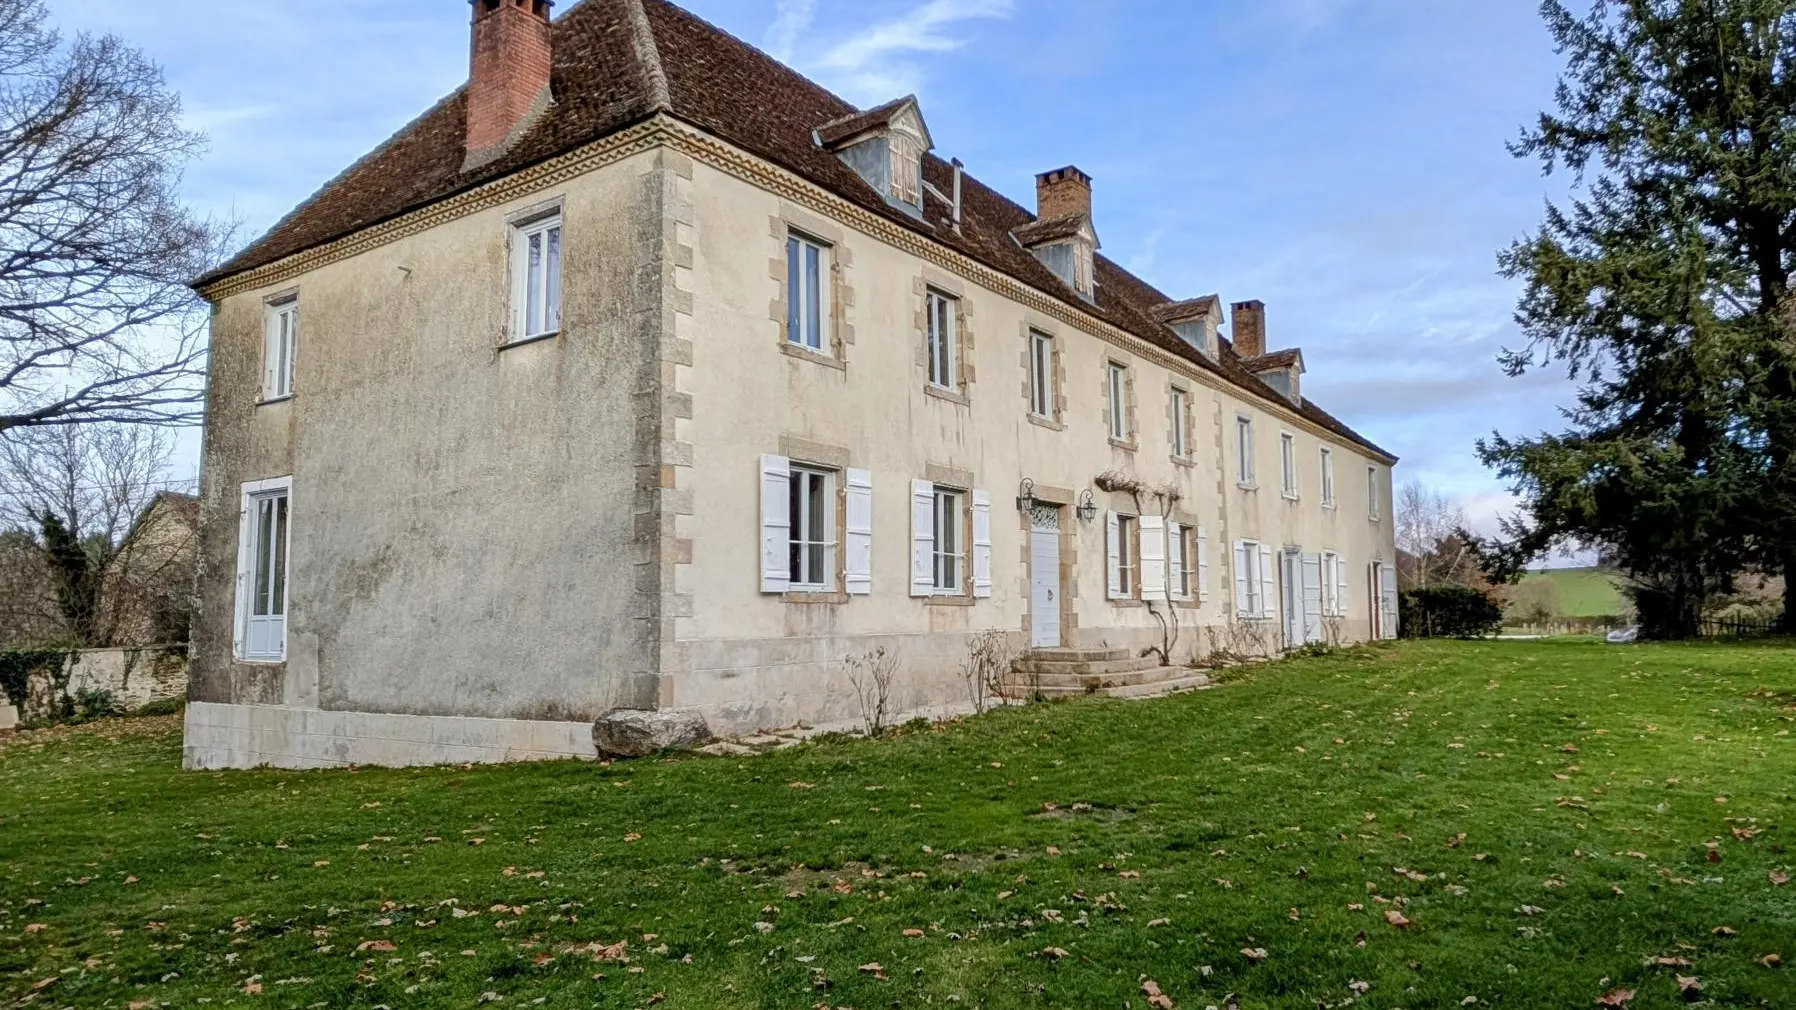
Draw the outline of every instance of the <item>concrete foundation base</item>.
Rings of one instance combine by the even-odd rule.
[[[576,759],[597,760],[591,724],[323,711],[287,707],[192,703],[186,710],[183,766],[190,770],[240,769],[262,767],[309,769],[358,766],[397,767]]]

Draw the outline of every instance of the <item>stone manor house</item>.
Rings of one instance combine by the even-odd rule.
[[[202,500],[200,612],[195,625],[186,764],[198,768],[484,761],[592,755],[591,720],[613,708],[696,709],[723,735],[854,717],[843,661],[883,646],[902,661],[897,703],[912,711],[965,700],[958,670],[974,637],[997,629],[1044,662],[1141,653],[1180,629],[1171,659],[1395,634],[1392,457],[1304,397],[1302,353],[1269,349],[1264,306],[1163,294],[1099,254],[1092,178],[1069,166],[1039,176],[1035,209],[1019,207],[941,156],[915,97],[862,111],[665,0],[587,0],[553,17],[549,0],[472,0],[472,78],[195,286],[214,306]]]

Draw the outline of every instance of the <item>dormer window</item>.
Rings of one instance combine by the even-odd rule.
[[[1100,245],[1092,220],[1092,179],[1077,168],[1071,166],[1037,176],[1038,212],[1035,220],[1012,231],[1014,239],[1086,301],[1096,301],[1095,254]]]
[[[813,136],[818,145],[841,159],[892,206],[920,218],[924,210],[923,157],[934,146],[914,95],[862,113],[856,113],[820,126]]]

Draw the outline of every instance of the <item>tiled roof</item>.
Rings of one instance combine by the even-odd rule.
[[[1054,219],[1037,220],[1014,229],[1013,233],[1019,242],[1026,248],[1032,248],[1047,243],[1069,239],[1077,236],[1086,225],[1086,219],[1080,215]]]
[[[889,125],[900,111],[916,101],[914,95],[892,101],[863,113],[853,114],[817,127],[817,139],[827,148],[833,149],[840,142],[877,127]]]
[[[1187,321],[1207,317],[1220,309],[1220,295],[1211,295],[1197,298],[1155,306],[1151,311],[1155,318],[1168,324]]]
[[[1289,349],[1269,353],[1256,358],[1244,360],[1243,364],[1249,371],[1258,372],[1302,364],[1302,352],[1297,349]]]
[[[818,128],[863,115],[862,111],[738,39],[664,0],[584,0],[554,21],[553,106],[500,158],[464,174],[465,88],[455,91],[327,185],[234,259],[195,282],[199,288],[354,233],[552,158],[664,112],[760,156],[865,209],[915,231],[1157,346],[1267,401],[1285,403],[1283,396],[1257,379],[1228,348],[1212,362],[1168,329],[1153,313],[1173,300],[1102,256],[1097,258],[1097,298],[1087,303],[1012,238],[1012,232],[1034,222],[1033,214],[968,175],[963,182],[963,225],[958,233],[944,224],[952,209],[927,193],[922,221],[893,207],[838,158],[813,142]],[[1307,402],[1298,408],[1313,422],[1383,457],[1391,455]],[[924,178],[940,191],[952,192],[954,169],[934,155],[925,157]]]

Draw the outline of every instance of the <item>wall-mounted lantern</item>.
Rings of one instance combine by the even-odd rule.
[[[1089,523],[1095,520],[1098,510],[1092,490],[1087,489],[1082,493],[1076,510],[1079,520],[1085,523]]]
[[[1036,507],[1038,503],[1034,493],[1035,485],[1032,479],[1024,478],[1021,483],[1017,499],[1017,506],[1019,511],[1025,514],[1031,513]]]

